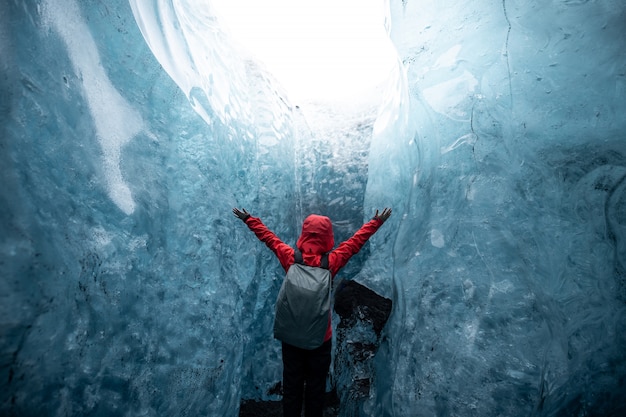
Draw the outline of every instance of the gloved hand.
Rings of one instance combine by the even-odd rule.
[[[245,208],[242,209],[242,211],[237,208],[233,208],[233,214],[240,219],[245,222],[251,215],[247,212]]]
[[[379,214],[379,212],[377,209],[374,218],[377,219],[381,220],[384,223],[390,216],[392,212],[393,211],[389,208],[384,208],[386,209],[383,209],[382,213]]]

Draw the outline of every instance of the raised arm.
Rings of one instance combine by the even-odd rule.
[[[350,238],[342,243],[334,250],[329,254],[329,265],[332,272],[333,276],[344,266],[345,266],[351,257],[360,251],[363,246],[371,236],[375,234],[382,224],[390,217],[392,210],[386,207],[381,214],[377,209],[373,219],[366,223]]]
[[[233,214],[244,222],[250,230],[254,232],[258,239],[264,243],[271,250],[272,250],[285,270],[286,271],[293,262],[294,256],[294,250],[290,246],[286,244],[279,238],[268,228],[263,224],[259,218],[251,216],[245,209],[240,210],[236,208],[233,208]]]

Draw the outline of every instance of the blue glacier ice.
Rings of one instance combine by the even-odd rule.
[[[278,401],[281,367],[279,344],[272,338],[273,305],[282,276],[278,262],[230,212],[233,206],[248,208],[287,242],[295,242],[303,217],[314,211],[333,218],[336,242],[346,238],[379,208],[393,206],[394,215],[344,270],[341,279],[357,281],[393,302],[390,318],[378,338],[366,319],[357,323],[342,343],[377,345],[365,371],[339,356],[329,385],[338,388],[341,416],[626,416],[626,53],[626,4],[618,0],[420,0],[389,0],[385,23],[399,60],[378,94],[346,106],[293,101],[277,79],[228,36],[210,3],[187,0],[11,0],[0,2],[0,176],[0,333],[1,365],[0,414],[10,416],[237,416],[243,400]],[[358,396],[345,395],[353,378],[368,378],[369,389]]]

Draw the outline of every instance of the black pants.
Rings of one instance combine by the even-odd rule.
[[[304,392],[305,417],[322,417],[323,413],[326,379],[331,361],[332,342],[330,340],[313,350],[306,350],[282,342],[283,376],[283,411],[284,417],[300,417],[302,408]]]

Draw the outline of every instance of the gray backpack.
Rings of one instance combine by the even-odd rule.
[[[295,262],[288,270],[277,298],[274,328],[274,337],[286,343],[300,348],[309,350],[314,349],[322,345],[328,327],[331,304],[331,273],[328,268],[328,254],[322,255],[321,268],[304,265],[301,252],[295,248],[294,258]]]

